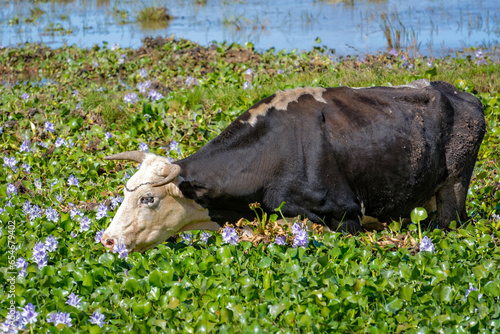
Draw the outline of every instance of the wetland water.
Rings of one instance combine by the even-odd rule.
[[[40,42],[52,47],[75,44],[81,47],[116,43],[123,47],[139,47],[143,38],[149,36],[168,36],[172,34],[207,45],[212,41],[243,44],[249,41],[260,51],[271,48],[309,50],[315,46],[324,45],[335,50],[338,55],[373,53],[397,47],[417,49],[423,55],[439,56],[454,50],[470,47],[493,50],[498,49],[500,38],[500,0],[347,0],[343,1],[267,0],[236,1],[232,0],[150,1],[74,0],[41,2],[35,1],[12,1],[0,0],[0,46],[13,46],[27,42]],[[137,14],[152,3],[166,6],[174,17],[167,25],[160,26],[142,25],[137,20]],[[317,36],[321,39],[321,43],[315,43]]]

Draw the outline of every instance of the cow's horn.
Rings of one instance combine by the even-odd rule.
[[[123,152],[109,156],[104,157],[105,160],[130,160],[142,163],[146,155],[144,152],[138,151],[125,151],[127,152]]]
[[[161,181],[152,185],[153,187],[157,187],[162,186],[171,182],[177,177],[179,176],[181,169],[179,165],[173,164],[166,164],[163,170],[162,176],[166,177]]]

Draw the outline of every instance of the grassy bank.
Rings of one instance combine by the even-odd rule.
[[[499,276],[500,177],[498,173],[500,139],[498,77],[500,66],[475,50],[446,59],[411,59],[403,53],[386,53],[357,58],[328,58],[328,51],[319,48],[308,53],[269,51],[257,54],[251,48],[225,44],[202,47],[189,41],[157,38],[145,40],[142,48],[134,50],[112,45],[88,50],[74,47],[51,49],[34,45],[0,50],[0,151],[4,164],[0,169],[0,266],[0,323],[5,321],[12,302],[26,321],[18,325],[35,333],[56,332],[251,332],[422,332],[495,332],[500,327]],[[226,244],[219,233],[213,233],[206,243],[197,232],[190,243],[181,236],[143,254],[129,254],[126,260],[106,251],[95,239],[97,233],[109,225],[121,196],[123,182],[135,171],[134,166],[102,161],[103,156],[122,151],[143,148],[176,159],[190,155],[221,132],[233,120],[253,104],[280,89],[302,86],[342,86],[400,85],[419,78],[447,81],[478,96],[485,106],[488,127],[468,196],[470,221],[448,233],[432,229],[423,233],[433,242],[436,252],[420,251],[414,225],[402,230],[397,222],[388,222],[387,231],[365,233],[355,237],[338,233],[322,235],[311,232],[307,248],[241,241],[238,245]],[[31,302],[38,316],[28,313]]]

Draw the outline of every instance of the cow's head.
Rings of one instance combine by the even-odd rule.
[[[143,252],[159,244],[177,232],[193,229],[215,229],[217,225],[209,221],[208,211],[191,199],[185,198],[177,186],[181,181],[180,173],[181,169],[179,165],[173,164],[166,158],[149,153],[134,151],[129,151],[106,157],[105,160],[132,160],[141,163],[140,169],[126,182],[124,192],[124,200],[115,215],[113,220],[102,236],[101,242],[106,247],[112,250],[114,246],[119,243],[125,245],[129,252]]]

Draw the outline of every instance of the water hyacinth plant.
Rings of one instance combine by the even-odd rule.
[[[222,231],[221,235],[222,233],[223,242],[228,243],[232,245],[234,245],[238,244],[239,237],[235,229],[229,226],[226,226]]]
[[[14,78],[23,85],[5,81],[0,86],[0,264],[0,324],[2,330],[23,333],[141,333],[228,332],[235,328],[242,332],[358,333],[477,332],[500,332],[499,230],[500,219],[498,162],[500,141],[499,104],[495,74],[500,71],[500,64],[484,49],[468,49],[458,58],[417,57],[402,50],[360,57],[337,58],[315,50],[308,52],[256,51],[249,47],[219,43],[206,47],[189,41],[163,38],[147,40],[141,51],[108,44],[85,50],[72,45],[57,49],[29,44],[0,50],[2,78]],[[301,219],[287,219],[290,225],[270,214],[259,222],[248,222],[255,235],[246,237],[238,225],[224,227],[221,232],[189,231],[190,245],[179,236],[143,253],[131,253],[119,243],[108,253],[101,243],[103,233],[114,217],[123,198],[123,184],[138,170],[136,165],[103,161],[104,156],[146,145],[148,151],[178,160],[195,153],[254,103],[278,91],[296,87],[402,85],[418,78],[449,81],[459,89],[474,93],[484,103],[488,129],[469,190],[468,211],[471,221],[454,224],[447,232],[434,228],[432,218],[424,218],[421,210],[409,226],[387,220],[385,230],[352,236],[344,233],[322,233],[316,228],[306,228]],[[38,77],[23,78],[19,68]],[[14,321],[7,321],[12,300]],[[245,82],[252,83],[251,89],[245,89]]]

